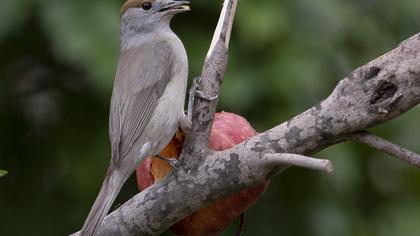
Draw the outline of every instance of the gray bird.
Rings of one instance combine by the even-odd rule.
[[[121,10],[121,35],[120,56],[111,101],[109,124],[109,131],[112,150],[112,156],[106,176],[100,191],[82,228],[80,235],[96,235],[98,229],[113,203],[123,184],[143,159],[149,156],[158,154],[169,142],[175,133],[183,114],[188,72],[188,65],[186,52],[182,43],[175,33],[170,29],[171,18],[177,13],[189,11],[188,1],[165,0],[127,0]]]

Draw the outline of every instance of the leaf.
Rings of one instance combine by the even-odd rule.
[[[0,178],[8,174],[8,171],[4,170],[0,170]]]

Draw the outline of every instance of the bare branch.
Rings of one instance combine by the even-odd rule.
[[[228,52],[228,45],[230,38],[234,16],[237,4],[237,0],[225,0],[217,26],[208,52],[205,59],[201,76],[196,89],[205,96],[197,96],[190,94],[191,96],[195,96],[193,105],[192,110],[192,125],[184,145],[183,153],[189,155],[182,155],[182,165],[190,169],[194,169],[206,158],[208,150],[208,141],[218,101],[217,97],[219,93],[222,82],[223,82],[224,72],[227,66]],[[204,97],[214,97],[217,99],[205,99]]]
[[[278,154],[268,154],[264,156],[264,160],[265,164],[269,166],[286,165],[290,165],[302,167],[317,170],[323,171],[329,173],[333,172],[333,167],[331,162],[329,160],[313,158],[301,155],[288,153],[280,153]]]
[[[390,155],[417,167],[420,168],[420,155],[417,154],[411,151],[399,146],[398,145],[367,132],[363,131],[364,132],[359,132],[355,133],[350,136],[352,140],[362,143],[366,144],[372,148],[382,151]]]

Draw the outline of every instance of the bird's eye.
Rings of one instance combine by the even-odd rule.
[[[151,9],[152,8],[152,4],[149,2],[144,2],[142,5],[142,9],[147,11]]]

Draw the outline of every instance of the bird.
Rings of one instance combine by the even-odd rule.
[[[170,22],[174,15],[190,10],[189,1],[171,0],[127,0],[121,8],[120,21],[120,55],[111,98],[109,121],[109,133],[111,145],[111,158],[107,172],[101,188],[79,234],[85,236],[97,235],[100,226],[124,183],[143,159],[150,156],[157,155],[170,141],[178,128],[180,120],[184,117],[184,106],[188,76],[188,63],[186,51],[183,44],[176,34],[170,29]]]

